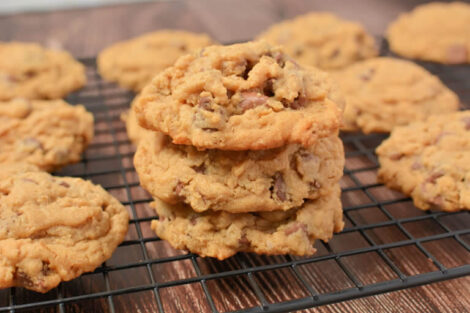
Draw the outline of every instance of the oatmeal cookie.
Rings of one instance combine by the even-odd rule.
[[[81,154],[93,137],[93,117],[91,113],[87,112],[83,106],[72,106],[61,100],[35,100],[15,99],[7,102],[0,102],[0,163],[23,162],[31,163],[46,171],[52,171],[71,163],[79,162]]]
[[[380,165],[378,176],[379,181],[385,183],[388,187],[399,190],[412,197],[415,205],[422,210],[439,209],[445,211],[455,211],[463,209],[470,210],[470,110],[448,114],[431,116],[426,121],[413,123],[407,126],[395,128],[391,134],[390,138],[384,141],[377,149]]]
[[[317,238],[327,242],[335,233],[342,230],[344,224],[342,220],[342,211],[339,186],[334,186],[330,194],[315,200],[309,200],[300,207],[287,211],[282,211],[251,213],[229,213],[221,211],[207,211],[203,213],[196,213],[188,205],[169,205],[157,200],[154,205],[160,220],[154,220],[151,225],[152,228],[160,238],[167,240],[175,249],[185,249],[205,257],[214,257],[222,260],[240,252],[253,252],[261,254],[281,254],[310,255],[315,253],[314,242]]]
[[[141,140],[134,158],[134,163],[142,186],[154,196],[168,203],[186,202],[197,212],[209,210],[217,211],[222,210],[234,213],[261,211],[288,210],[302,205],[306,199],[315,199],[326,195],[333,186],[337,184],[343,173],[344,155],[342,143],[337,134],[319,139],[313,146],[305,147],[298,144],[292,144],[268,150],[249,151],[199,150],[191,146],[172,144],[170,138],[160,133],[152,133]]]
[[[157,75],[143,91],[140,99],[134,106],[140,126],[162,132],[171,136],[174,144],[187,144],[200,148],[230,150],[257,150],[275,148],[290,143],[297,143],[308,147],[320,138],[328,136],[337,131],[341,121],[341,108],[343,99],[327,74],[316,69],[299,66],[296,62],[287,57],[279,48],[274,48],[264,42],[250,42],[228,46],[212,46],[195,53],[181,57],[174,65]]]
[[[354,131],[361,130],[365,133],[378,132],[389,132],[396,126],[405,125],[414,121],[423,120],[433,114],[449,113],[458,110],[459,102],[457,95],[445,86],[438,77],[433,75],[421,67],[409,61],[385,57],[380,57],[360,62],[334,74],[346,99],[346,106],[343,117],[345,130]]]
[[[462,2],[442,3],[436,2],[419,5],[413,11],[401,14],[389,27],[387,31],[387,37],[391,50],[396,53],[405,57],[448,64],[455,64],[470,63],[470,4]]]
[[[100,187],[78,178],[54,177],[45,172],[34,172],[20,171],[15,174],[0,180],[0,288],[21,287],[44,293],[57,286],[60,282],[74,279],[83,273],[92,271],[110,257],[127,232],[129,216],[124,206]]]
[[[107,80],[116,82],[121,86],[138,92],[151,80],[154,75],[171,65],[175,62],[177,58],[188,53],[192,50],[198,49],[215,43],[211,38],[204,34],[191,33],[186,31],[168,30],[162,30],[142,35],[126,41],[116,43],[102,51],[98,56],[97,61],[99,73]]]
[[[34,43],[8,42],[2,42],[0,45],[0,101],[10,100],[17,97],[32,99],[57,99],[65,97],[67,94],[84,86],[86,82],[85,70],[83,65],[77,61],[68,53],[64,51],[58,51],[46,49]]]
[[[378,53],[373,37],[367,33],[363,26],[358,23],[345,20],[328,13],[315,12],[299,16],[291,20],[287,20],[272,26],[266,31],[257,37],[263,39],[274,45],[282,45],[287,53],[300,63],[306,65],[314,66],[326,70],[335,70],[364,59],[376,56]]]
[[[129,138],[132,143],[137,146],[140,140],[147,135],[152,133],[152,132],[140,126],[137,119],[135,112],[132,108],[139,98],[139,96],[136,96],[131,104],[131,108],[122,114],[121,115],[121,120],[125,121],[126,127],[126,131]]]

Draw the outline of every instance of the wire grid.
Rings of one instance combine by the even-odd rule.
[[[347,134],[342,136],[346,153],[345,175],[341,182],[346,228],[328,243],[317,242],[318,253],[311,257],[275,256],[260,256],[242,253],[222,262],[175,250],[155,236],[149,227],[150,221],[157,217],[148,205],[151,198],[139,185],[132,163],[134,149],[128,139],[120,115],[128,109],[134,95],[101,80],[96,71],[95,59],[85,59],[89,83],[86,88],[68,98],[71,103],[82,103],[95,115],[95,139],[85,153],[82,161],[57,174],[83,177],[103,186],[129,209],[131,216],[129,233],[112,258],[94,272],[63,284],[43,296],[17,287],[0,291],[0,312],[17,312],[40,307],[53,307],[53,311],[63,312],[87,310],[114,312],[134,310],[140,305],[152,311],[168,312],[185,311],[238,312],[285,312],[368,296],[459,277],[470,274],[470,213],[423,212],[414,208],[410,199],[375,182],[378,163],[373,149],[387,136],[381,135]],[[459,94],[464,104],[470,104],[470,68],[421,63],[438,75]],[[407,264],[408,258],[412,258],[416,264]],[[383,46],[382,54],[387,54],[387,48]],[[180,308],[177,303],[187,303]]]

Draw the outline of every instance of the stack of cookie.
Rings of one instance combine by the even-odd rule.
[[[142,184],[155,198],[154,206],[160,218],[151,224],[158,236],[169,241],[176,249],[187,249],[200,255],[225,259],[241,250],[266,254],[287,254],[306,255],[314,253],[313,243],[315,239],[327,240],[343,227],[339,185],[344,163],[343,147],[338,135],[341,119],[341,98],[325,73],[313,68],[302,67],[282,52],[264,42],[250,42],[231,46],[212,46],[178,59],[174,65],[159,74],[146,86],[133,107],[139,124],[148,130],[139,142],[134,162]]]

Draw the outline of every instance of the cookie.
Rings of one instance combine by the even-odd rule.
[[[125,121],[126,126],[126,130],[128,137],[133,144],[137,146],[140,140],[145,136],[152,133],[152,132],[146,129],[141,127],[138,122],[135,112],[132,108],[134,104],[138,101],[139,97],[140,96],[136,96],[131,104],[131,108],[122,114],[121,115],[121,120]]]
[[[68,164],[77,162],[81,159],[81,154],[93,137],[93,117],[91,113],[87,112],[83,106],[72,106],[61,100],[35,100],[16,99],[6,102],[0,102],[0,163],[25,162],[35,165],[43,170],[52,171],[60,168]]]
[[[41,171],[38,167],[32,164],[21,162],[14,162],[10,163],[0,163],[0,181],[9,178],[9,177],[18,173],[33,172],[37,172]]]
[[[442,3],[434,2],[417,6],[413,11],[401,14],[389,27],[387,31],[387,37],[391,51],[405,57],[448,64],[457,64],[470,63],[470,4],[462,2]]]
[[[4,42],[0,44],[0,100],[10,100],[17,97],[32,99],[57,99],[65,97],[67,94],[84,86],[86,82],[85,70],[83,65],[77,61],[67,52],[46,49],[34,43],[8,42]]]
[[[129,40],[117,43],[105,49],[98,55],[97,62],[99,72],[101,76],[110,81],[116,82],[121,86],[138,92],[151,80],[154,75],[171,65],[175,62],[177,58],[188,53],[192,50],[202,48],[209,45],[214,44],[213,40],[205,34],[198,34],[185,31],[169,30],[162,30],[143,35]]]
[[[376,150],[380,163],[380,168],[378,174],[378,180],[391,188],[399,190],[406,194],[411,196],[416,207],[424,210],[435,209],[446,211],[457,211],[463,209],[470,210],[470,110],[448,114],[431,116],[426,121],[413,123],[407,126],[395,128],[391,134],[390,138],[384,141]]]
[[[44,293],[57,286],[60,282],[74,279],[83,273],[92,271],[110,257],[117,246],[123,240],[128,228],[129,216],[124,206],[100,187],[80,178],[54,177],[45,172],[21,172],[0,181],[0,288],[21,287]]]
[[[274,45],[282,45],[285,52],[301,64],[313,66],[326,70],[333,70],[341,68],[358,61],[378,55],[378,52],[373,37],[369,35],[361,24],[354,22],[345,20],[328,13],[320,13],[316,12],[299,16],[291,20],[287,20],[272,26],[258,37],[258,39],[263,39]]]
[[[228,213],[223,211],[196,213],[188,205],[169,205],[157,200],[154,205],[160,220],[153,220],[151,226],[159,237],[167,241],[176,249],[186,249],[203,257],[214,257],[222,260],[240,252],[255,252],[261,254],[281,254],[310,255],[315,253],[314,242],[317,238],[327,242],[334,233],[342,230],[344,224],[342,220],[342,211],[339,186],[335,186],[330,194],[316,200],[310,200],[304,203],[302,207],[286,211],[265,212],[253,213]]]
[[[343,100],[328,74],[313,68],[302,67],[288,57],[278,48],[274,48],[264,42],[249,42],[228,46],[210,46],[196,53],[180,57],[173,66],[158,74],[142,92],[140,99],[134,106],[140,125],[145,128],[160,131],[171,136],[174,144],[188,144],[200,148],[230,150],[257,150],[274,148],[291,143],[297,143],[306,146],[312,145],[317,139],[331,135],[338,129],[341,121],[341,113],[340,106]]]
[[[459,100],[456,94],[446,87],[438,78],[419,66],[409,61],[384,57],[380,57],[360,62],[334,74],[346,99],[347,104],[344,113],[344,129],[350,131],[361,130],[365,133],[378,132],[389,132],[396,126],[405,125],[414,121],[423,120],[433,114],[449,113],[457,110],[459,106]]]
[[[313,146],[305,147],[298,144],[292,144],[269,150],[248,151],[198,150],[191,146],[172,144],[170,137],[154,132],[141,140],[134,158],[134,163],[142,186],[154,196],[166,202],[174,204],[184,202],[190,205],[197,213],[209,210],[218,211],[222,210],[234,213],[261,211],[288,210],[302,205],[306,199],[315,199],[326,195],[332,187],[337,184],[343,173],[344,153],[341,140],[335,135],[319,139]]]

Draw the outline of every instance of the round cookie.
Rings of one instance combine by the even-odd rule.
[[[0,100],[10,100],[17,97],[32,99],[57,99],[65,97],[67,94],[84,86],[86,82],[85,70],[83,65],[77,61],[67,52],[46,49],[34,43],[8,42],[2,42],[0,45]]]
[[[405,57],[431,61],[448,64],[455,64],[470,63],[470,4],[462,2],[442,3],[434,2],[417,6],[413,11],[401,14],[398,19],[391,24],[387,31],[387,37],[391,50],[396,53]]]
[[[431,116],[425,122],[418,122],[405,126],[395,128],[391,134],[390,138],[384,141],[376,150],[381,165],[378,174],[378,180],[391,188],[399,190],[413,198],[415,206],[423,210],[438,209],[445,211],[470,210],[470,110],[448,114]]]
[[[35,100],[15,99],[7,102],[0,102],[0,163],[23,162],[31,163],[46,171],[52,171],[71,163],[79,162],[81,154],[93,137],[93,117],[91,113],[87,112],[83,106],[72,106],[61,100]]]
[[[296,144],[292,144],[269,150],[248,151],[198,150],[191,146],[173,144],[168,136],[155,132],[141,139],[134,159],[134,163],[142,186],[153,196],[172,204],[185,202],[198,212],[209,210],[217,211],[221,210],[234,213],[262,211],[286,210],[301,206],[306,199],[314,199],[325,196],[333,186],[337,184],[343,173],[344,157],[343,144],[336,134],[320,139],[312,146],[306,147]]]
[[[286,211],[251,213],[229,213],[221,211],[216,212],[208,211],[201,213],[194,212],[188,205],[169,205],[157,200],[153,205],[160,219],[152,221],[151,227],[159,237],[167,241],[176,249],[186,249],[203,257],[213,257],[223,260],[239,252],[253,252],[261,254],[281,254],[310,255],[315,253],[314,242],[317,238],[327,242],[335,233],[342,230],[344,224],[342,220],[342,211],[339,186],[335,186],[328,195],[318,199],[307,201],[302,207]]]
[[[0,181],[0,288],[21,287],[44,293],[55,287],[62,281],[67,281],[77,277],[83,273],[92,271],[110,257],[127,232],[129,216],[124,206],[99,186],[78,178],[54,177],[44,172],[21,172]]]
[[[266,31],[257,37],[263,39],[274,45],[282,45],[285,52],[301,64],[313,66],[326,70],[332,70],[341,68],[358,61],[378,55],[378,52],[373,37],[366,32],[363,26],[358,23],[342,19],[329,13],[320,13],[316,12],[299,16],[291,20],[287,20],[272,26]]]
[[[126,41],[116,43],[102,51],[98,56],[97,61],[99,73],[107,80],[116,82],[121,86],[138,92],[150,81],[154,75],[173,64],[177,58],[188,53],[192,50],[198,49],[215,43],[211,38],[204,34],[191,33],[186,31],[168,30],[162,30],[143,35]]]
[[[346,107],[343,114],[344,130],[353,131],[361,130],[365,133],[378,132],[390,132],[395,126],[407,124],[416,121],[423,120],[433,114],[449,113],[458,110],[459,102],[457,95],[445,86],[438,78],[419,66],[409,61],[384,57],[362,61],[334,74],[346,99]]]
[[[122,114],[121,115],[121,120],[125,121],[127,134],[131,142],[136,146],[137,146],[140,140],[145,136],[152,133],[152,132],[146,129],[141,127],[138,122],[135,112],[132,108],[134,104],[138,101],[139,97],[140,96],[136,96],[131,104],[131,108]]]
[[[274,48],[263,42],[249,42],[228,46],[212,46],[195,53],[181,57],[173,66],[158,74],[142,92],[140,99],[134,106],[140,125],[145,128],[160,131],[172,137],[174,143],[192,145],[200,148],[230,150],[257,150],[274,148],[290,143],[297,143],[307,146],[311,145],[318,139],[335,133],[340,124],[342,99],[337,89],[326,73],[313,68],[302,67],[290,59],[278,48]]]

